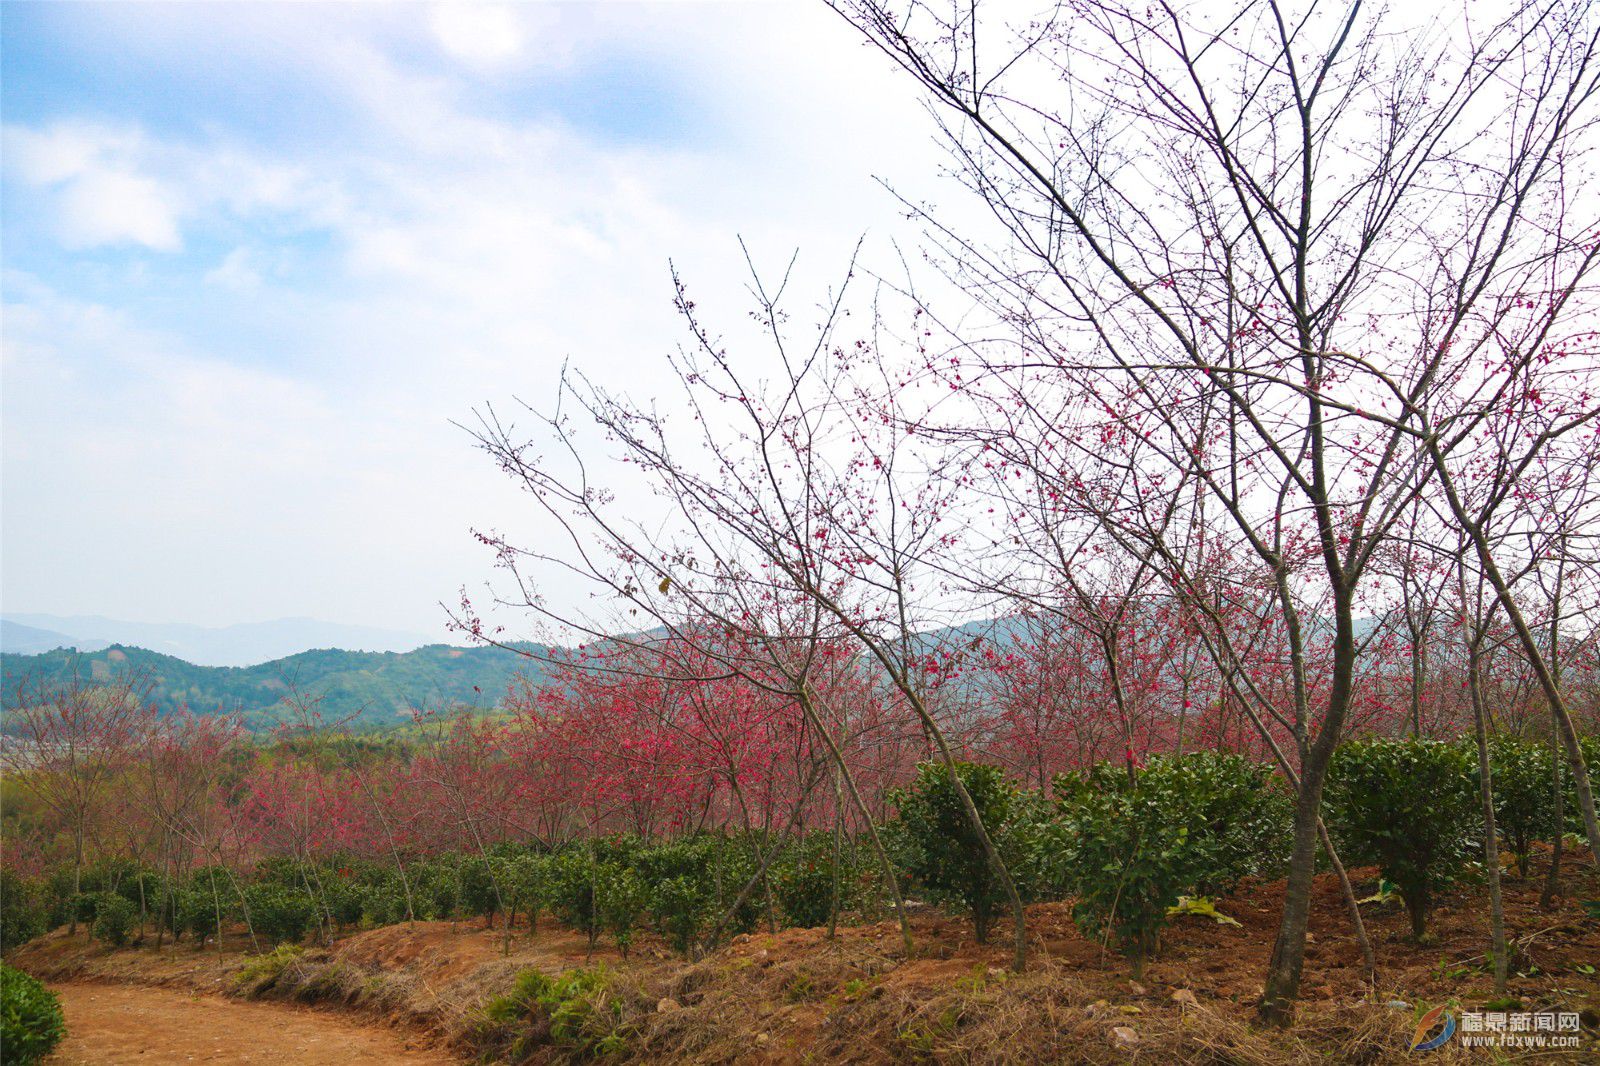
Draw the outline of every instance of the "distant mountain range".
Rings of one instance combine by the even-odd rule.
[[[429,644],[428,638],[407,632],[323,622],[308,618],[289,618],[212,628],[195,625],[132,622],[95,616],[62,616],[8,612],[0,621],[0,653],[37,654],[60,648],[75,648],[80,652],[100,651],[112,645],[147,649],[203,666],[240,667],[264,664],[315,648],[337,648],[369,652],[408,652]]]
[[[8,618],[0,619],[0,650],[7,653],[36,654],[60,648],[76,648],[81,651],[96,651],[108,646],[104,641],[85,640],[52,630],[23,624]]]
[[[540,662],[501,648],[468,648],[432,645],[405,652],[371,652],[330,649],[307,651],[251,666],[206,666],[142,648],[116,644],[91,651],[58,649],[38,654],[0,653],[0,690],[6,710],[15,705],[22,681],[60,682],[76,671],[84,681],[103,681],[132,671],[151,685],[150,699],[165,713],[184,706],[197,713],[240,713],[251,728],[265,728],[293,717],[285,698],[294,695],[313,702],[326,723],[359,714],[353,727],[384,727],[408,720],[412,710],[473,703],[486,708],[498,703],[518,674],[537,684],[546,672]],[[531,644],[517,647],[538,654],[546,649]]]

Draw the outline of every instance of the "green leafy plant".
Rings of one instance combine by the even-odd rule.
[[[1377,865],[1383,878],[1395,884],[1407,908],[1414,938],[1423,939],[1435,893],[1459,877],[1472,859],[1475,834],[1481,829],[1475,781],[1475,758],[1464,744],[1407,738],[1353,741],[1340,746],[1331,760],[1325,794],[1327,817],[1347,863]]]
[[[1145,960],[1156,952],[1169,910],[1198,878],[1193,846],[1184,808],[1147,794],[1135,786],[1098,792],[1082,791],[1063,802],[1065,818],[1073,825],[1072,842],[1066,861],[1078,897],[1073,909],[1074,919],[1088,936],[1107,939],[1131,961],[1135,978],[1142,977]]]
[[[1565,750],[1561,749],[1560,754],[1562,763],[1564,831],[1576,838],[1570,846],[1575,850],[1587,848],[1581,812],[1577,799],[1575,780],[1568,766]],[[1596,777],[1600,766],[1600,734],[1591,734],[1578,737],[1580,752],[1592,778]]]
[[[944,764],[931,762],[919,765],[914,781],[906,788],[889,790],[887,796],[897,815],[885,828],[885,835],[897,854],[901,868],[909,873],[915,886],[939,901],[961,904],[973,914],[978,942],[986,942],[994,914],[1006,904],[1004,892],[970,823]],[[978,811],[981,822],[998,848],[1016,804],[1018,792],[998,766],[961,762],[954,767]]]
[[[707,927],[715,917],[716,901],[704,883],[689,875],[677,875],[656,883],[651,892],[650,907],[657,926],[668,943],[677,951],[687,956],[693,954]]]
[[[597,864],[595,872],[595,901],[601,924],[610,934],[626,959],[639,918],[646,908],[648,895],[645,884],[633,869],[618,863]]]
[[[595,900],[596,862],[588,848],[573,848],[559,854],[551,864],[549,875],[544,887],[549,908],[563,923],[587,936],[592,951],[603,928],[603,919]]]
[[[189,933],[197,944],[203,943],[207,937],[215,935],[217,930],[217,902],[210,890],[205,888],[192,887],[181,891],[177,894],[175,906],[175,933]]]
[[[739,892],[756,871],[749,854],[736,841],[708,834],[702,834],[635,852],[630,861],[649,889],[648,910],[656,930],[678,951],[691,957],[710,939],[720,923],[722,934],[746,932],[753,928],[760,914],[760,897],[752,891],[735,907]]]
[[[1226,753],[1195,753],[1185,757],[1154,757],[1130,778],[1125,769],[1102,764],[1081,773],[1058,776],[1053,785],[1064,824],[1062,860],[1070,888],[1077,896],[1073,916],[1088,935],[1106,938],[1131,960],[1136,977],[1142,974],[1145,961],[1158,950],[1161,931],[1173,916],[1205,912],[1205,901],[1248,875],[1274,872],[1280,863],[1291,817],[1288,792],[1269,768]]]
[[[800,928],[811,928],[824,925],[829,921],[833,909],[836,873],[840,910],[852,906],[859,881],[860,871],[851,863],[847,849],[841,849],[836,872],[832,834],[828,832],[811,833],[795,846],[774,866],[771,875],[775,899],[787,925]]]
[[[1490,759],[1496,826],[1505,843],[1517,876],[1526,876],[1532,843],[1537,840],[1552,839],[1558,830],[1552,794],[1552,751],[1545,745],[1506,735],[1496,735],[1490,739]]]
[[[573,969],[554,977],[532,969],[519,974],[512,992],[491,1000],[484,1009],[483,1030],[490,1043],[508,1043],[505,1057],[512,1061],[526,1060],[543,1042],[552,1044],[578,1059],[599,1058],[619,1053],[626,1048],[627,1034],[622,1022],[622,1005],[611,993],[611,974],[602,967]]]
[[[313,922],[315,913],[312,900],[303,893],[278,883],[269,882],[250,885],[244,892],[252,929],[273,944],[297,942],[302,939]]]
[[[234,977],[237,988],[252,987],[257,993],[272,985],[289,965],[304,954],[304,949],[297,944],[279,944],[271,951],[248,957]]]
[[[483,917],[492,925],[494,918],[500,907],[499,887],[490,862],[480,857],[474,857],[463,862],[460,871],[460,891],[459,904],[467,914]]]
[[[41,1061],[53,1051],[65,1034],[65,1022],[57,997],[34,977],[0,963],[0,1043],[7,1063],[24,1066]]]
[[[136,924],[137,908],[123,896],[109,891],[97,895],[94,908],[93,933],[95,938],[115,948],[124,946],[128,941]]]
[[[0,952],[13,949],[46,932],[48,915],[40,886],[21,877],[11,870],[0,868]]]

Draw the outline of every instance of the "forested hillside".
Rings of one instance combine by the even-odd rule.
[[[446,704],[494,705],[519,673],[537,680],[543,673],[539,662],[500,648],[466,648],[435,644],[405,653],[314,650],[248,667],[206,667],[141,648],[117,646],[82,655],[63,649],[36,655],[0,654],[5,708],[10,709],[18,699],[18,687],[26,678],[62,682],[76,669],[85,680],[103,680],[132,671],[151,683],[150,699],[165,713],[184,706],[197,713],[241,712],[251,728],[271,726],[289,712],[283,701],[290,694],[320,701],[316,709],[328,720],[360,714],[355,726],[379,727],[407,719],[414,707],[431,708]],[[536,645],[519,645],[529,651],[541,651]]]

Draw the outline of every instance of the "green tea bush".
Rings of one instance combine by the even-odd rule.
[[[154,870],[139,868],[131,868],[115,881],[115,891],[146,913],[152,913],[157,910],[164,890],[165,879]]]
[[[308,880],[308,871],[305,864],[285,857],[268,857],[256,863],[254,880],[258,883],[274,884],[289,889],[302,889]]]
[[[500,908],[500,897],[497,883],[489,861],[481,857],[474,857],[462,863],[460,873],[460,895],[459,904],[467,915],[483,917],[491,924]]]
[[[71,912],[78,922],[90,923],[94,921],[97,909],[102,893],[86,891],[79,893],[71,899]]]
[[[326,888],[325,900],[331,920],[340,927],[356,926],[362,921],[368,896],[372,889],[351,878],[335,877],[324,880]]]
[[[95,896],[93,924],[93,937],[115,948],[124,946],[128,941],[136,924],[137,909],[134,904],[119,894],[112,892],[102,892]]]
[[[602,919],[595,897],[595,868],[598,864],[587,847],[569,849],[557,855],[551,864],[545,886],[547,904],[556,917],[569,927],[584,934],[588,939],[592,951],[602,930]]]
[[[27,880],[8,869],[0,868],[0,953],[16,948],[47,931],[47,913],[41,886]]]
[[[57,997],[37,980],[29,975],[0,963],[0,1046],[4,1051],[5,1061],[12,1066],[29,1066],[42,1060],[53,1051],[65,1034],[65,1023]]]
[[[647,891],[645,906],[655,930],[678,952],[691,957],[710,939],[717,922],[722,919],[756,868],[738,842],[704,833],[654,846],[633,849],[630,860]],[[760,912],[759,889],[747,895],[725,926],[724,932],[745,932],[754,927]]]
[[[692,876],[681,874],[661,880],[652,885],[649,906],[656,928],[673,949],[686,956],[693,956],[718,914],[715,899],[704,882]]]
[[[203,944],[206,939],[217,934],[217,905],[209,887],[191,887],[177,892],[175,902],[175,934],[189,933],[197,945]],[[225,899],[223,906],[224,918],[228,917],[229,909]]]
[[[399,923],[406,919],[406,900],[403,886],[397,878],[392,881],[386,881],[360,887],[357,895],[361,909],[360,920],[372,926],[381,926]],[[418,917],[425,917],[428,912],[424,910]]]
[[[43,900],[46,911],[46,923],[49,928],[55,928],[69,923],[74,917],[76,902],[72,869],[65,867],[57,867],[46,877],[43,892]]]
[[[296,943],[302,940],[315,919],[314,902],[304,893],[276,882],[264,882],[250,885],[243,890],[252,930],[274,944]]]
[[[890,790],[887,797],[898,813],[885,829],[901,868],[909,873],[915,885],[937,900],[964,905],[974,917],[978,942],[986,942],[994,914],[1006,904],[1005,894],[943,763],[921,763],[910,787]],[[992,841],[999,847],[1019,794],[998,766],[958,762],[955,771],[967,790]]]
[[[849,849],[841,846],[836,869],[833,834],[827,830],[809,834],[772,865],[770,873],[776,903],[786,924],[797,928],[811,928],[825,925],[833,914],[836,875],[840,910],[851,908],[859,885],[860,871],[852,864]]]
[[[1062,899],[1073,894],[1072,881],[1066,860],[1071,845],[1069,824],[1058,815],[1056,804],[1039,793],[1025,790],[1018,793],[1000,844],[1003,856],[1021,895],[1026,900]]]
[[[1136,783],[1100,790],[1089,788],[1065,790],[1056,782],[1067,830],[1068,848],[1063,858],[1068,880],[1077,896],[1072,916],[1088,936],[1109,941],[1132,962],[1135,978],[1142,976],[1145,960],[1156,953],[1169,910],[1201,875],[1186,804],[1172,802],[1171,796],[1140,789]]]
[[[1286,783],[1270,766],[1231,754],[1203,751],[1181,756],[1153,756],[1138,774],[1140,790],[1188,812],[1194,876],[1186,895],[1211,896],[1228,892],[1245,876],[1276,876],[1287,864],[1293,819],[1293,796]]]
[[[1567,763],[1565,748],[1560,747],[1564,793],[1563,808],[1563,830],[1582,837],[1585,831],[1580,808],[1578,804],[1575,781]],[[1593,788],[1600,790],[1600,734],[1579,736],[1579,747]]]
[[[507,860],[506,883],[511,897],[507,902],[513,913],[520,910],[527,916],[530,933],[536,931],[540,914],[545,905],[551,859],[544,855],[528,853]]]
[[[1506,735],[1491,736],[1489,748],[1496,826],[1510,856],[1517,876],[1526,876],[1533,841],[1552,839],[1558,828],[1554,810],[1552,752],[1546,745]]]
[[[1335,751],[1329,767],[1324,810],[1346,862],[1378,866],[1382,877],[1396,886],[1406,904],[1414,937],[1422,939],[1435,893],[1459,877],[1471,859],[1482,828],[1476,793],[1476,758],[1469,746],[1459,742],[1380,738],[1347,742]]]
[[[459,898],[459,886],[455,870],[443,863],[419,863],[412,867],[411,872],[417,905],[421,911],[418,917],[446,919],[455,917]]]
[[[1102,763],[1081,773],[1059,775],[1053,784],[1063,826],[1050,838],[1060,844],[1064,884],[1077,896],[1073,917],[1089,935],[1108,938],[1132,961],[1136,974],[1158,949],[1161,932],[1180,896],[1203,897],[1227,891],[1245,876],[1274,873],[1282,863],[1292,820],[1292,801],[1285,786],[1268,767],[1234,755],[1198,751],[1185,756],[1154,756],[1130,778],[1125,768]]]
[[[595,901],[600,921],[626,958],[639,918],[647,907],[648,893],[644,882],[631,868],[615,862],[599,863],[595,870]]]

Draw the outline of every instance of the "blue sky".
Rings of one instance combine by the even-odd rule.
[[[910,238],[878,176],[913,190],[936,166],[924,117],[899,80],[817,4],[112,4],[7,2],[3,6],[3,479],[0,483],[0,607],[216,624],[298,615],[443,634],[443,602],[488,580],[491,562],[467,533],[475,525],[539,537],[529,510],[452,424],[483,402],[546,396],[564,359],[600,379],[649,393],[677,337],[666,276],[670,256],[700,292],[725,294],[727,315],[740,314],[741,235],[768,266],[801,252],[801,282],[820,295],[862,233],[878,248]]]

